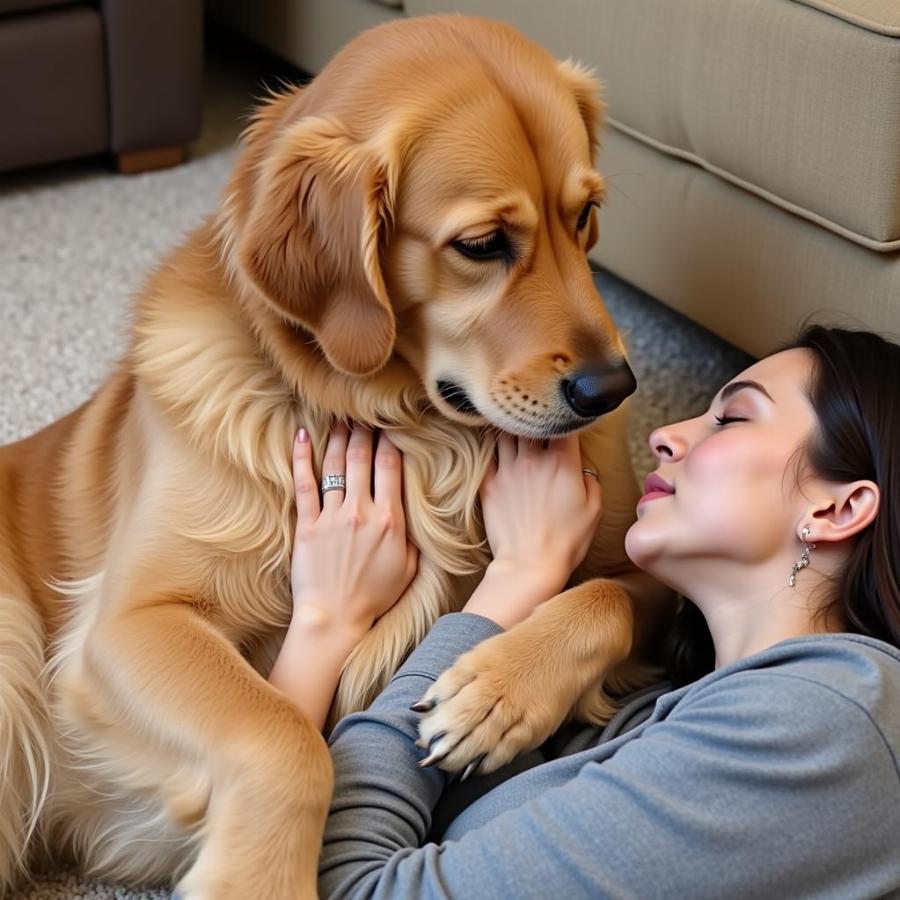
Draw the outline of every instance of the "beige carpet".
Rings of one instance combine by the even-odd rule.
[[[172,170],[130,177],[115,175],[98,159],[0,176],[0,222],[4,239],[0,244],[0,443],[10,442],[48,424],[88,398],[124,347],[130,298],[160,255],[214,208],[233,159],[233,144],[262,77],[285,70],[266,57],[231,47],[209,48],[204,131],[186,164]],[[635,398],[632,443],[636,464],[643,473],[652,465],[645,438],[654,425],[697,413],[720,385],[749,361],[745,356],[609,274],[598,273],[597,279],[610,310],[629,337],[639,388]],[[16,900],[63,898],[158,900],[169,893],[159,890],[133,890],[85,881],[72,874],[59,874],[17,895]]]

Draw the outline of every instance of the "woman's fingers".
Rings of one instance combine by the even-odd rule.
[[[506,433],[502,433],[498,436],[497,443],[497,450],[498,464],[501,469],[509,467],[515,461],[517,452],[516,443],[516,439]]]
[[[579,436],[576,432],[564,436],[550,442],[548,454],[555,457],[561,472],[566,472],[573,476],[578,475],[585,477],[583,471],[585,464],[582,459]]]
[[[595,515],[599,517],[602,510],[602,491],[598,476],[591,474],[582,470],[584,482],[586,498],[586,503],[589,508],[595,509]]]
[[[371,499],[372,455],[373,433],[371,429],[356,422],[349,437],[346,456],[346,499],[357,502]]]
[[[482,493],[487,490],[496,477],[498,472],[498,462],[492,458],[489,461],[478,492]]]
[[[544,440],[518,437],[518,459],[530,459],[537,460],[545,456],[546,452]]]
[[[550,441],[548,450],[559,457],[560,461],[573,466],[577,463],[579,468],[581,468],[581,457],[579,437],[577,433],[571,433]]]
[[[322,470],[323,480],[329,475],[344,476],[346,468],[346,454],[349,435],[349,430],[344,423],[339,422],[332,428],[323,461]],[[323,493],[322,508],[323,512],[334,511],[342,505],[345,493],[344,489],[333,489]]]
[[[417,547],[409,540],[407,540],[407,560],[406,577],[407,575],[406,587],[411,582],[417,573],[419,553]]]
[[[312,464],[312,456],[311,445],[308,432],[304,429],[300,429],[295,438],[292,457],[293,472],[298,516],[298,525],[308,525],[314,522],[318,518],[320,511],[320,506],[316,480]]]
[[[479,497],[481,501],[483,509],[491,492],[498,473],[498,463],[492,458],[489,462],[486,471],[479,488]]]
[[[374,497],[376,505],[389,509],[396,515],[403,516],[402,495],[402,454],[383,430],[379,436],[378,443],[375,455]]]

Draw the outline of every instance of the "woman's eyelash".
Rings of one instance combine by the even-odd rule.
[[[744,422],[749,420],[742,417],[724,416],[715,416],[716,424],[721,427],[734,422]]]

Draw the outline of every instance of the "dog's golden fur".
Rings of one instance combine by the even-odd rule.
[[[578,233],[573,223],[586,201],[600,198],[604,184],[591,165],[600,110],[594,81],[574,64],[560,64],[506,25],[459,17],[410,20],[371,31],[350,44],[310,86],[273,95],[253,119],[221,210],[169,257],[137,297],[130,351],[93,398],[67,418],[0,452],[0,895],[51,849],[95,875],[134,882],[177,879],[186,899],[313,896],[318,845],[330,792],[330,761],[322,737],[266,679],[290,615],[289,564],[293,533],[292,437],[301,422],[310,431],[317,460],[336,416],[387,428],[404,454],[406,524],[421,553],[418,574],[398,604],[377,623],[346,664],[333,715],[365,705],[440,614],[459,608],[487,563],[476,492],[494,445],[491,424],[534,436],[553,422],[560,373],[585,359],[622,356],[621,341],[593,286],[585,255],[597,222]],[[506,756],[558,725],[575,704],[584,717],[602,718],[610,709],[596,685],[629,656],[633,616],[655,592],[630,569],[621,545],[637,496],[620,408],[582,433],[585,457],[602,475],[605,511],[598,539],[576,578],[616,576],[619,582],[593,580],[478,650],[483,683],[531,711]],[[481,224],[501,221],[517,235],[522,261],[509,265],[466,261],[449,244]],[[447,372],[467,385],[483,414],[477,418],[450,407],[434,386]]]

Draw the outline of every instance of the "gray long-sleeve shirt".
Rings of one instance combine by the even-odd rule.
[[[848,634],[794,638],[725,667],[682,689],[643,692],[605,731],[587,730],[572,737],[555,760],[541,764],[540,753],[528,754],[499,776],[466,782],[482,792],[445,827],[432,828],[434,812],[454,805],[450,778],[440,771],[418,769],[417,716],[407,709],[457,656],[500,630],[482,617],[455,613],[441,618],[369,710],[345,718],[330,740],[336,776],[333,804],[326,827],[319,886],[322,897],[435,898],[691,898],[867,898],[900,896],[900,651],[882,642]],[[425,841],[442,830],[441,843]]]

